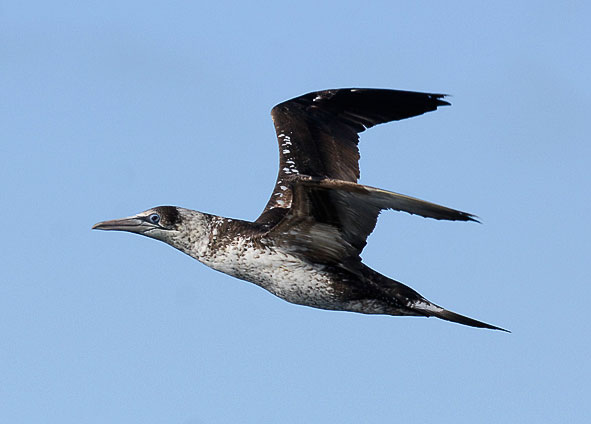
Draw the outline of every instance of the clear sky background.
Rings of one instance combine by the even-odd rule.
[[[412,2],[157,2],[5,1],[0,8],[0,223],[0,423],[218,423],[389,422],[494,423],[505,422],[590,423],[590,333],[589,329],[590,191],[591,7],[587,1]],[[90,231],[94,222],[130,215],[156,205],[171,204],[237,218],[255,219],[265,204],[275,181],[279,154],[269,109],[281,101],[314,90],[340,87],[378,87],[449,93],[453,105],[420,117],[378,127],[362,134],[361,182],[415,196],[479,215],[484,224],[443,222],[392,212],[384,213],[362,256],[368,265],[407,284],[441,306],[511,330],[512,334],[469,328],[435,319],[387,317],[317,310],[288,304],[257,287],[216,272],[160,242],[129,234]]]

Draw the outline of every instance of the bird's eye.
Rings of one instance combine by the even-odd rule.
[[[151,213],[153,214],[149,215],[148,220],[153,224],[158,224],[160,221],[160,215],[156,213]]]

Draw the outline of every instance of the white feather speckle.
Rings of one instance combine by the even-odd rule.
[[[273,237],[269,239],[261,234],[252,236],[252,223],[242,223],[235,220],[231,226],[227,226],[232,220],[179,208],[181,213],[184,230],[170,232],[164,241],[177,248],[212,268],[243,280],[249,281],[265,289],[288,302],[326,309],[355,311],[366,313],[392,313],[392,305],[376,299],[344,300],[341,292],[334,288],[345,282],[330,269],[321,264],[309,262],[298,255],[289,243],[285,246],[276,244],[277,240]],[[303,235],[293,228],[287,231],[297,238]],[[276,200],[277,206],[283,206],[284,200]]]
[[[288,302],[329,309],[334,306],[335,295],[330,282],[331,274],[322,270],[322,268],[303,261],[280,249],[268,247],[255,247],[251,239],[235,239],[223,247],[217,246],[216,251],[210,250],[207,255],[198,259],[205,264],[217,270],[241,279],[255,283]]]

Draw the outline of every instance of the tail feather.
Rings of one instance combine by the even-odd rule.
[[[511,333],[510,331],[505,329],[482,322],[456,313],[445,309],[429,302],[418,302],[411,308],[427,316],[434,316],[441,319],[469,326],[503,331]]]
[[[397,305],[401,305],[404,310],[402,313],[399,307],[393,315],[416,315],[429,317],[432,316],[445,320],[469,326],[510,332],[511,331],[482,322],[456,313],[445,309],[429,301],[417,292],[404,284],[389,278],[377,272],[366,266],[363,266],[363,272],[368,281],[371,281],[387,297],[392,298],[396,301]]]

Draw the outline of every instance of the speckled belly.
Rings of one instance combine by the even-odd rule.
[[[325,309],[350,311],[373,314],[393,314],[392,306],[376,299],[348,299],[344,293],[335,287],[342,287],[343,281],[334,282],[335,275],[322,265],[310,263],[279,249],[269,248],[258,249],[247,243],[229,245],[224,249],[217,249],[205,258],[198,258],[207,266],[230,275],[256,284],[277,296],[291,303]]]
[[[284,251],[272,248],[255,248],[249,242],[229,244],[225,249],[212,251],[204,258],[198,258],[207,266],[235,277],[258,285],[286,301],[298,304],[331,309],[338,308],[339,299],[331,283],[331,274],[321,265],[309,263]]]

